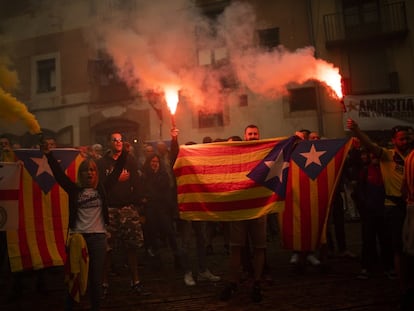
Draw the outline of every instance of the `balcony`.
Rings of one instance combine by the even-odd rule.
[[[346,13],[337,13],[324,15],[324,27],[326,40],[325,44],[327,49],[331,48],[346,47],[363,43],[367,44],[371,44],[375,42],[384,42],[403,39],[407,36],[408,32],[405,3],[403,2],[398,2],[379,7],[374,10],[366,12]]]

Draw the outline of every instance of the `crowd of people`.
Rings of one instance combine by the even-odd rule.
[[[178,130],[172,128],[170,148],[163,141],[156,145],[146,144],[139,150],[134,150],[120,132],[115,131],[109,134],[107,148],[100,144],[80,148],[84,161],[79,165],[77,182],[72,182],[61,169],[53,155],[53,149],[59,146],[53,138],[44,139],[38,146],[47,159],[56,180],[69,195],[69,241],[82,240],[89,252],[89,291],[92,310],[99,310],[102,301],[111,293],[111,270],[116,269],[112,260],[114,255],[121,256],[129,270],[131,291],[139,295],[151,295],[151,290],[143,286],[138,267],[139,259],[138,250],[142,248],[156,269],[162,264],[160,248],[165,245],[170,249],[175,268],[182,273],[184,283],[188,286],[194,286],[201,280],[216,282],[224,278],[227,284],[219,294],[219,298],[224,301],[231,299],[237,291],[241,280],[246,277],[252,279],[251,300],[256,303],[263,300],[261,285],[264,279],[272,280],[266,250],[270,235],[277,235],[277,215],[273,214],[249,220],[229,222],[209,222],[181,220],[179,216],[173,167],[179,151]],[[414,140],[412,128],[405,126],[393,127],[391,141],[392,149],[382,147],[372,142],[354,120],[348,120],[347,126],[354,137],[354,145],[348,155],[338,188],[331,206],[326,239],[327,243],[320,248],[306,253],[293,249],[290,263],[301,273],[307,263],[317,267],[326,267],[327,258],[334,255],[354,259],[358,257],[347,249],[345,232],[344,205],[344,184],[351,189],[353,202],[360,216],[362,249],[360,256],[361,270],[356,277],[361,280],[369,279],[379,264],[388,278],[399,280],[401,295],[401,310],[409,310],[413,307],[414,245]],[[223,237],[223,249],[229,263],[228,273],[223,276],[216,275],[209,270],[208,255],[213,253],[213,239],[219,232]],[[224,139],[216,139],[206,136],[201,143],[212,143],[216,141],[260,140],[260,131],[256,125],[251,124],[245,128],[244,137],[234,136]],[[16,161],[10,139],[3,134],[0,138],[0,162]],[[0,261],[2,268],[7,261],[7,244],[6,233],[0,231]],[[299,140],[323,140],[318,133],[307,130],[301,130],[295,133]],[[68,293],[64,310],[72,310],[76,299]],[[190,260],[193,249],[197,263],[193,265]]]

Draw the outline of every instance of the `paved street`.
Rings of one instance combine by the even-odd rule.
[[[162,267],[154,271],[147,259],[141,261],[140,266],[141,277],[147,287],[153,294],[146,297],[137,296],[129,291],[129,280],[127,267],[120,267],[118,274],[113,276],[109,295],[103,303],[103,310],[151,310],[291,310],[371,310],[382,311],[397,310],[398,302],[398,281],[387,279],[380,270],[368,280],[357,280],[356,276],[359,271],[359,261],[355,259],[333,257],[329,261],[330,270],[323,272],[309,265],[303,274],[295,273],[289,263],[290,252],[280,248],[277,241],[269,242],[268,255],[272,270],[273,284],[265,283],[263,287],[264,300],[257,305],[250,301],[250,289],[248,280],[242,284],[233,299],[228,302],[222,302],[217,298],[224,284],[223,280],[215,284],[200,281],[195,287],[188,287],[184,285],[182,274],[174,270],[171,253],[165,248],[162,253]],[[19,299],[12,301],[7,300],[10,293],[10,280],[2,279],[0,285],[0,310],[62,310],[64,293],[63,274],[61,267],[47,272],[47,292],[42,294],[35,292],[35,275],[25,275],[23,293]],[[225,278],[228,261],[222,245],[222,239],[219,235],[214,246],[215,253],[209,257],[211,271]],[[359,222],[346,224],[349,249],[358,254],[360,253]],[[83,299],[77,310],[88,310],[87,299]]]

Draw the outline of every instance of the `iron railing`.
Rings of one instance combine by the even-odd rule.
[[[371,19],[366,18],[365,21],[361,12],[351,14],[339,13],[324,15],[324,26],[326,42],[327,47],[331,46],[348,44],[365,40],[384,38],[395,38],[408,33],[405,2],[396,2],[379,7],[378,10],[364,13],[371,14]]]

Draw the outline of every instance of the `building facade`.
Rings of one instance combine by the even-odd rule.
[[[248,7],[236,6],[235,1],[180,1],[177,9],[170,14],[176,15],[177,24],[181,21],[180,16],[192,12],[195,27],[164,26],[162,13],[158,20],[164,30],[156,32],[158,25],[152,25],[145,31],[153,36],[145,42],[153,42],[152,48],[165,44],[169,51],[153,51],[164,60],[174,57],[177,50],[186,55],[186,63],[170,61],[170,69],[175,73],[186,71],[185,79],[196,81],[200,77],[197,100],[182,93],[174,116],[181,142],[192,141],[201,142],[203,137],[224,138],[234,135],[242,135],[246,125],[253,123],[259,125],[263,138],[287,136],[302,128],[319,131],[325,137],[340,137],[345,135],[343,106],[340,100],[332,95],[332,90],[312,75],[313,79],[306,80],[294,73],[298,65],[296,59],[313,46],[312,64],[322,60],[340,70],[346,95],[371,96],[379,94],[401,94],[410,96],[414,94],[413,1],[362,0],[358,1],[349,0],[241,1]],[[19,88],[13,93],[36,117],[43,131],[55,136],[61,146],[81,146],[98,142],[104,144],[106,136],[113,130],[120,130],[130,142],[168,140],[171,123],[170,113],[160,90],[151,86],[156,84],[153,80],[134,75],[134,81],[126,79],[117,61],[128,44],[137,44],[142,37],[136,36],[129,42],[121,36],[112,37],[112,45],[126,46],[124,50],[100,46],[100,38],[108,29],[117,14],[124,14],[136,21],[141,17],[143,21],[162,1],[154,1],[152,10],[142,1],[79,0],[63,1],[23,1],[1,5],[0,44],[5,55],[10,58],[20,80]],[[156,35],[175,31],[176,38],[182,35],[192,39],[181,43],[177,38],[175,49],[162,35],[158,41]],[[236,53],[225,42],[240,44],[237,48],[255,52],[254,62],[249,63],[245,53]],[[261,75],[259,65],[266,57],[270,58],[268,66],[256,86],[251,75]],[[226,23],[243,31],[238,35],[230,30],[232,37],[224,41]],[[133,27],[123,26],[124,33],[134,28],[135,34],[142,34],[149,22],[137,29],[138,21]],[[152,62],[143,51],[137,49],[136,57]],[[251,34],[250,41],[240,42],[245,33]],[[234,24],[229,23],[231,15],[240,20]],[[247,68],[248,76],[244,77],[239,68]],[[213,27],[198,27],[198,23],[209,24]],[[193,103],[202,97],[203,101],[198,106]],[[240,56],[235,68],[234,55]],[[381,131],[383,127],[380,121],[376,130]],[[186,29],[185,35],[174,29]],[[96,26],[107,27],[102,33]],[[212,32],[205,36],[206,29]],[[141,68],[134,68],[139,74]]]

